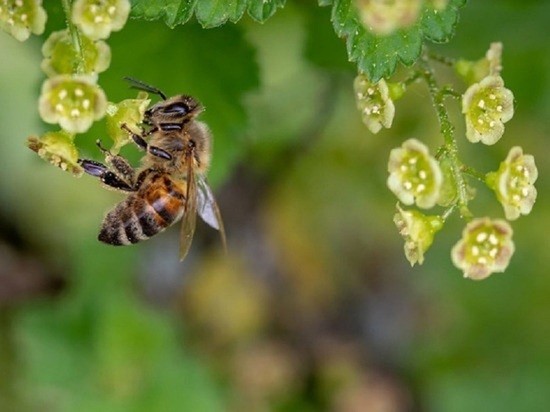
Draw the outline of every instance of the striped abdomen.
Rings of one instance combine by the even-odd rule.
[[[149,238],[161,232],[181,218],[185,205],[185,182],[180,183],[173,180],[167,175],[155,174],[146,179],[136,193],[130,195],[111,210],[106,216],[101,227],[98,239],[103,242],[113,245],[129,245]]]

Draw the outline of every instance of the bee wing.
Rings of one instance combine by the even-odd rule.
[[[197,203],[197,190],[195,178],[195,174],[192,170],[188,170],[186,184],[187,182],[186,197],[186,206],[182,218],[182,222],[180,236],[180,249],[179,256],[181,261],[185,259],[189,250],[193,237],[196,225]]]
[[[224,249],[227,249],[226,242],[225,232],[220,212],[217,203],[211,190],[206,180],[202,175],[198,175],[196,179],[197,183],[197,200],[198,206],[197,211],[200,217],[209,225],[220,232],[220,235]]]

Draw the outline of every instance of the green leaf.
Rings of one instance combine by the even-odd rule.
[[[466,4],[466,0],[451,0],[443,12],[438,12],[433,9],[429,9],[424,12],[421,22],[421,27],[425,37],[433,42],[445,42],[449,41],[455,31],[459,18],[458,10]]]
[[[137,18],[148,20],[153,20],[162,19],[168,26],[172,28],[178,25],[186,23],[194,13],[197,19],[203,28],[211,28],[219,26],[227,22],[228,20],[234,23],[240,20],[246,10],[253,19],[259,22],[264,22],[275,13],[277,9],[284,6],[286,0],[235,0],[231,1],[223,0],[131,0],[132,5],[131,16]]]
[[[434,42],[446,42],[453,36],[458,19],[458,9],[465,5],[465,0],[450,0],[446,8],[438,12],[426,7],[417,24],[407,29],[403,29],[386,36],[377,36],[366,30],[359,20],[354,0],[334,0],[331,18],[335,32],[340,37],[346,40],[347,51],[349,60],[357,63],[359,71],[365,73],[371,81],[376,82],[382,78],[388,78],[393,74],[399,62],[407,66],[412,65],[420,55],[424,39]],[[328,0],[320,0],[320,5],[329,4]]]
[[[165,1],[153,0],[131,0],[132,6],[130,17],[148,20],[153,20],[162,19],[171,29],[177,25],[186,23],[192,15],[198,0],[169,0]]]
[[[284,6],[286,0],[249,0],[249,4],[248,11],[249,15],[254,19],[259,22],[264,22],[274,14],[277,9]]]
[[[203,1],[198,1],[195,12],[197,19],[203,27],[207,28],[220,26],[225,23],[228,19],[233,22],[238,21],[242,16],[246,8],[246,0],[227,1],[225,0],[201,0]]]

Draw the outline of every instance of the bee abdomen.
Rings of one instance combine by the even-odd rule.
[[[167,194],[163,189],[160,192],[152,190],[147,197],[131,196],[119,204],[107,214],[102,224],[98,238],[100,241],[113,245],[127,245],[136,243],[149,238],[159,233],[168,227],[180,218],[184,203],[183,198],[180,194],[172,193]]]

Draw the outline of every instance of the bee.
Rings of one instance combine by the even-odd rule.
[[[132,78],[124,78],[132,83],[131,87],[158,95],[163,100],[146,109],[142,122],[141,133],[135,133],[125,124],[121,125],[138,148],[145,151],[140,168],[136,169],[122,156],[112,154],[97,141],[97,145],[105,157],[105,164],[87,159],[79,159],[79,163],[87,174],[97,177],[109,188],[128,193],[128,196],[107,213],[100,228],[98,240],[111,245],[130,245],[149,238],[163,231],[181,219],[180,246],[179,256],[182,261],[189,251],[195,229],[197,214],[210,226],[219,231],[223,245],[227,245],[220,212],[212,192],[206,180],[206,175],[211,159],[211,137],[208,126],[195,119],[204,109],[192,96],[180,95],[169,98],[159,89]]]

